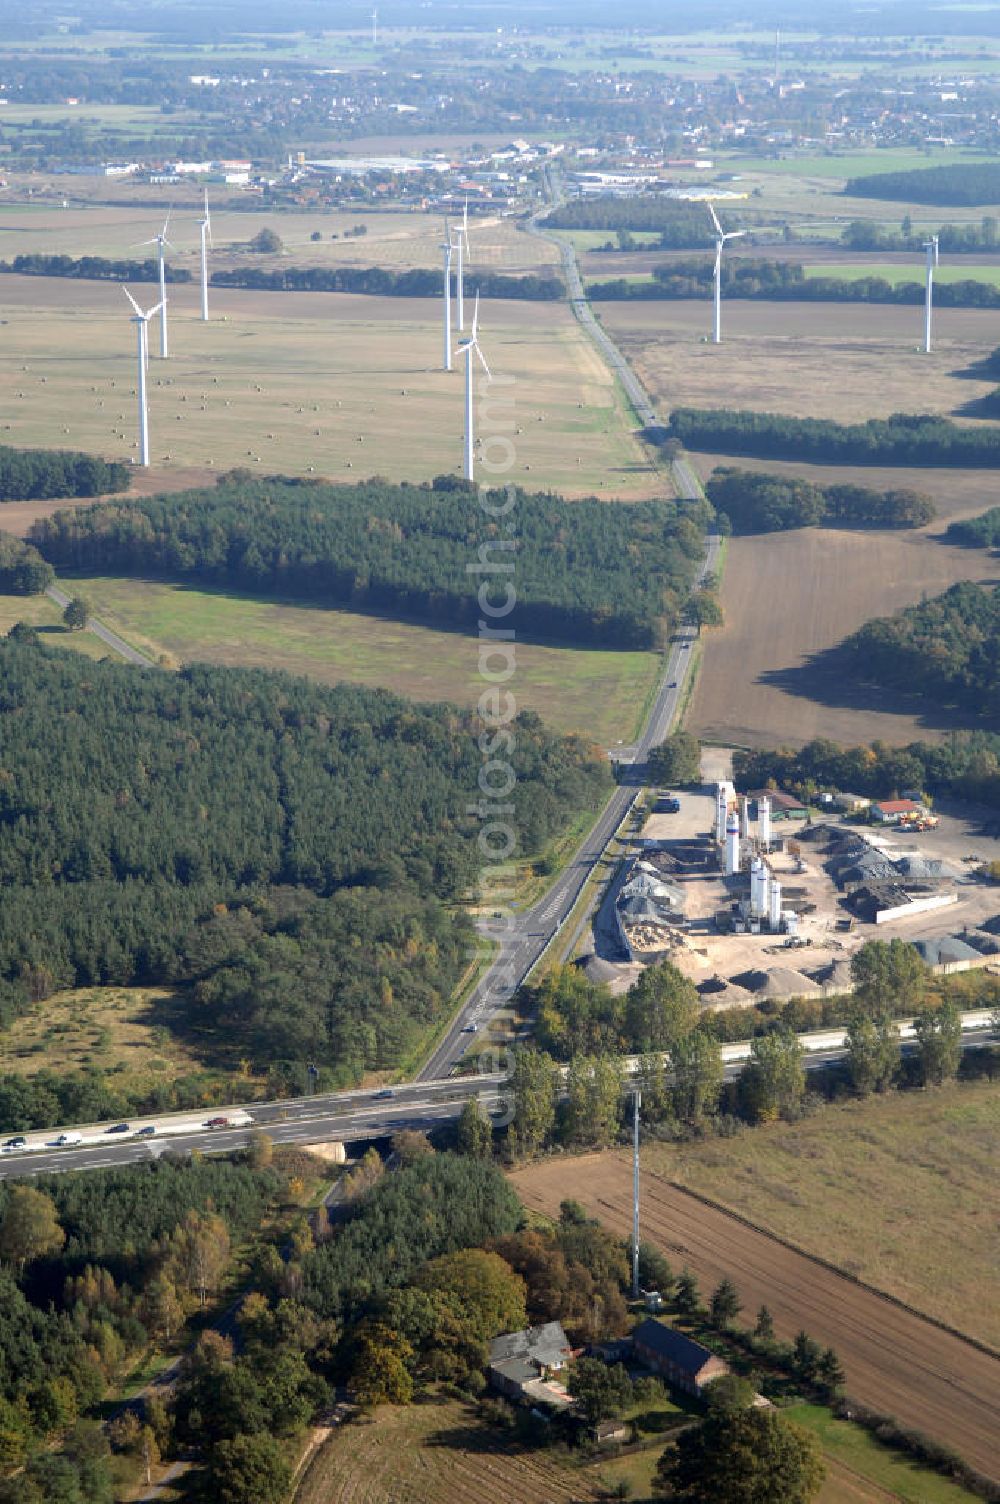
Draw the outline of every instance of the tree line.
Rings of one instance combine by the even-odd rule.
[[[833,420],[795,417],[782,414],[732,409],[702,409],[678,407],[671,414],[668,435],[691,449],[774,459],[798,459],[810,462],[912,466],[958,466],[990,468],[1000,465],[1000,427],[962,427],[939,415],[895,414],[886,419],[871,419],[863,423],[842,424]]]
[[[853,251],[881,251],[922,253],[929,233],[925,230],[915,232],[908,215],[903,221],[900,232],[894,233],[878,221],[858,218],[844,228],[841,235],[842,244]],[[978,224],[942,224],[936,232],[941,252],[948,254],[960,254],[996,249],[1000,241],[1000,224],[995,217],[987,215]]]
[[[0,446],[0,501],[46,499],[64,497],[90,497],[126,491],[132,482],[129,467],[119,462],[107,462],[82,452],[44,449],[18,449],[8,446]]]
[[[850,197],[864,197],[943,206],[973,206],[1000,202],[1000,165],[994,162],[956,163],[950,165],[863,175],[846,181],[844,195]]]
[[[979,715],[993,716],[1000,708],[1000,587],[986,588],[970,582],[959,582],[935,598],[904,609],[892,616],[870,621],[845,640],[845,649],[856,661],[860,677],[886,687],[900,687],[940,704],[958,704]]]
[[[663,644],[675,625],[703,552],[704,507],[670,501],[644,502],[618,509],[594,499],[569,502],[551,493],[515,493],[518,540],[508,539],[498,521],[480,531],[471,488],[446,476],[433,485],[391,484],[377,477],[354,486],[279,478],[259,480],[234,471],[213,488],[59,513],[32,526],[31,541],[59,569],[195,580],[285,599],[311,599],[361,610],[388,611],[451,627],[476,626],[481,574],[469,570],[479,559],[484,577],[517,573],[516,619],[519,632],[615,647],[644,648]],[[495,505],[512,510],[510,497],[497,491]]]
[[[346,1081],[365,1068],[390,1065],[440,1014],[467,962],[469,926],[457,904],[478,880],[477,825],[469,811],[482,762],[473,715],[450,706],[414,706],[392,694],[344,686],[332,690],[284,674],[196,667],[171,676],[45,650],[23,630],[0,645],[0,806],[0,973],[6,1017],[64,986],[150,981],[191,983],[190,1015],[240,1041],[248,1056],[269,1061],[318,1062]],[[577,739],[553,737],[526,711],[507,727],[516,794],[512,824],[521,853],[539,852],[577,810],[595,808],[611,782],[604,762]]]
[[[893,282],[874,274],[853,278],[807,275],[802,264],[731,256],[723,265],[723,287],[726,298],[745,300],[810,302],[866,302],[879,304],[912,305],[922,304],[926,295],[922,281]],[[708,257],[697,260],[673,261],[654,269],[650,281],[631,281],[625,278],[591,282],[587,294],[596,301],[695,299],[706,295],[713,283],[713,260]],[[1000,307],[1000,289],[985,281],[968,278],[960,281],[935,283],[935,302],[942,307]]]
[[[0,592],[12,594],[35,595],[44,591],[54,578],[54,571],[33,546],[12,535],[0,531]]]
[[[708,499],[716,509],[722,524],[728,523],[737,534],[777,531],[808,526],[836,526],[860,528],[909,528],[922,526],[934,519],[937,510],[929,497],[905,488],[881,492],[849,484],[824,486],[792,477],[724,467],[715,469],[705,488]]]
[[[1000,545],[1000,507],[994,507],[977,517],[954,522],[949,525],[946,535],[949,541],[973,547],[994,548]]]
[[[547,228],[656,232],[660,237],[660,249],[702,249],[711,242],[713,234],[710,216],[706,207],[664,198],[623,198],[610,195],[595,195],[570,200],[549,212],[542,221]]]
[[[123,282],[155,283],[159,281],[158,259],[151,257],[143,259],[111,259],[90,255],[76,258],[61,254],[30,253],[17,255],[10,261],[0,261],[0,273],[88,280],[103,280]],[[168,263],[165,267],[165,280],[169,283],[190,283],[193,275],[189,269],[172,266]]]
[[[739,789],[760,789],[773,783],[809,800],[822,790],[843,790],[873,798],[900,797],[904,790],[920,789],[932,794],[946,794],[1000,808],[1000,736],[987,731],[953,733],[942,743],[915,742],[904,747],[893,747],[882,742],[845,748],[825,739],[815,740],[798,749],[739,751],[734,755],[734,775]]]
[[[214,286],[269,291],[335,292],[384,296],[435,298],[441,296],[442,274],[437,269],[421,268],[395,271],[380,267],[281,267],[275,268],[241,267],[213,272],[210,280]],[[466,273],[466,283],[487,298],[505,298],[538,301],[552,301],[564,297],[564,285],[558,277],[527,274],[519,276],[476,270]],[[453,277],[453,294],[458,281]]]

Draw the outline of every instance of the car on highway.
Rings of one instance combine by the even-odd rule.
[[[475,1034],[478,1030],[478,1025],[471,1023],[466,1025],[462,1028],[461,1032],[465,1034]]]
[[[374,1100],[380,1100],[395,1098],[395,1092],[391,1089],[383,1089],[374,1094]]]
[[[72,1132],[70,1133],[62,1133],[56,1139],[51,1142],[53,1147],[66,1147],[78,1145],[82,1143],[82,1135],[79,1133]]]
[[[27,1139],[23,1136],[15,1136],[3,1142],[2,1148],[4,1153],[16,1152],[27,1148]]]
[[[109,1127],[105,1130],[107,1134],[119,1134],[131,1132],[131,1125],[127,1122],[123,1121]]]
[[[678,681],[674,680],[675,681],[671,681],[667,684],[668,689],[676,689],[678,686]]]
[[[154,1136],[156,1134],[157,1130],[155,1125],[147,1125],[137,1130],[136,1136],[142,1138]]]

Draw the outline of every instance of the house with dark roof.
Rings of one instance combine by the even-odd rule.
[[[706,1383],[730,1373],[729,1364],[696,1341],[664,1323],[647,1318],[637,1326],[632,1334],[633,1351],[636,1357],[666,1380],[670,1384],[698,1397]]]
[[[549,1405],[558,1408],[568,1407],[573,1399],[555,1376],[568,1364],[574,1353],[560,1322],[553,1321],[497,1337],[489,1343],[487,1377],[494,1388],[518,1402]]]

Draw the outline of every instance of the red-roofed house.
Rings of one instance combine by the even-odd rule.
[[[871,817],[873,821],[888,824],[895,824],[908,817],[918,817],[926,812],[923,805],[917,801],[905,799],[877,801],[871,805]]]

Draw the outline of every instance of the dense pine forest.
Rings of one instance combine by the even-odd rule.
[[[842,424],[833,421],[735,409],[701,409],[678,407],[671,414],[668,435],[690,448],[771,459],[856,464],[992,467],[1000,466],[1000,427],[961,427],[941,416],[895,414],[886,419],[871,419],[864,423]]]
[[[307,599],[363,611],[389,611],[451,627],[474,626],[481,613],[477,598],[481,578],[517,576],[517,632],[617,647],[647,648],[665,641],[694,580],[703,551],[703,517],[698,508],[672,502],[646,502],[617,508],[595,499],[569,502],[551,494],[517,493],[515,538],[498,522],[487,522],[469,486],[446,477],[432,486],[388,483],[377,478],[353,487],[272,478],[259,481],[235,471],[213,488],[59,513],[34,525],[31,540],[56,568],[198,581],[286,599]],[[496,504],[510,508],[499,492]]]
[[[270,291],[302,291],[351,293],[387,296],[436,298],[441,295],[442,273],[435,269],[416,268],[398,272],[379,267],[358,268],[282,267],[272,269],[245,267],[214,272],[210,279],[214,286]],[[483,297],[549,301],[561,298],[565,291],[559,277],[530,274],[518,276],[477,270],[473,274],[467,271],[466,276]]]
[[[220,1031],[258,1061],[319,1061],[344,1081],[366,1067],[391,1065],[441,1011],[467,963],[468,924],[454,906],[477,878],[477,827],[466,810],[482,763],[470,716],[450,706],[415,706],[384,692],[342,686],[331,690],[283,674],[198,667],[174,676],[48,652],[23,629],[0,646],[0,971],[5,1016],[60,987],[77,984],[181,981],[193,985],[192,1007],[200,1028]],[[535,716],[523,712],[512,725],[511,763],[517,777],[514,820],[523,853],[538,852],[577,810],[594,808],[610,784],[606,766],[577,740],[551,737]]]
[[[853,485],[820,486],[804,480],[760,472],[721,467],[715,470],[705,488],[707,497],[736,533],[762,533],[816,525],[849,527],[907,528],[925,525],[936,515],[932,500],[908,489],[879,492]]]
[[[986,588],[963,581],[936,598],[908,608],[891,617],[871,621],[846,640],[846,649],[855,656],[863,679],[917,693],[939,703],[962,705],[977,715],[994,717],[1000,709],[1000,587]]]
[[[866,197],[910,203],[953,206],[993,205],[1000,201],[1000,164],[992,162],[950,164],[949,165],[865,175],[847,181],[844,192],[847,197]]]
[[[724,264],[723,281],[724,296],[731,299],[773,301],[818,302],[861,302],[908,305],[922,304],[926,292],[920,280],[893,283],[875,274],[856,278],[807,275],[803,264],[761,259],[730,257]],[[651,281],[633,281],[623,278],[592,282],[587,291],[594,300],[678,300],[702,297],[709,293],[713,282],[713,259],[709,257],[672,261],[653,270]],[[970,278],[954,282],[938,282],[935,287],[935,303],[942,307],[1000,307],[1000,289],[987,282]]]
[[[708,247],[713,240],[713,227],[707,207],[677,200],[648,198],[625,198],[610,196],[596,196],[570,200],[551,211],[542,222],[550,229],[579,229],[658,233],[661,248],[692,249]]]
[[[131,479],[129,468],[120,462],[106,462],[82,452],[38,449],[17,449],[0,445],[0,502],[12,500],[30,500],[67,497],[91,497],[128,490]]]

